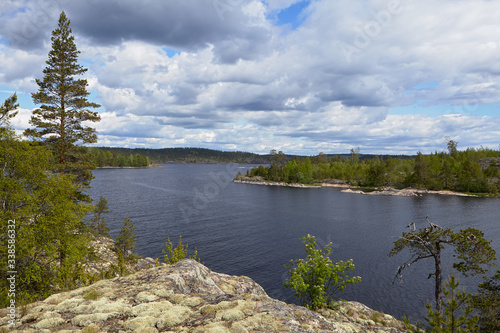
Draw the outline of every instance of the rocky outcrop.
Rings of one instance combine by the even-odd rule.
[[[394,332],[404,332],[403,324],[392,317],[372,310],[359,303],[353,302],[340,303],[338,310],[325,310],[317,313],[300,306],[288,304],[269,297],[261,286],[248,277],[216,273],[194,260],[185,260],[171,266],[160,266],[140,271],[132,275],[99,281],[90,286],[50,296],[43,301],[18,309],[14,324],[8,324],[7,308],[0,310],[0,331],[25,332],[165,332]]]
[[[466,193],[455,192],[447,190],[433,191],[435,190],[417,189],[410,188],[402,189],[397,189],[389,187],[382,188],[372,191],[354,190],[350,188],[345,189],[340,192],[370,195],[377,195],[400,196],[410,197],[415,196],[421,196],[424,194],[431,194],[450,195],[459,196],[474,197],[474,195],[464,194]]]
[[[500,169],[500,157],[489,157],[487,158],[483,158],[479,160],[479,163],[481,167],[483,170],[486,169],[491,166],[494,166]]]
[[[119,276],[118,271],[118,256],[116,251],[114,250],[115,246],[115,241],[109,237],[103,236],[97,236],[91,235],[91,239],[90,244],[94,250],[94,255],[91,260],[84,264],[84,268],[86,273],[98,275],[108,271],[112,276]],[[125,261],[125,268],[129,273],[133,273],[143,269],[154,267],[156,265],[163,265],[163,263],[157,262],[153,259],[148,257],[137,257],[136,259]],[[128,256],[132,255],[131,250],[127,254]]]
[[[236,183],[251,184],[257,185],[276,186],[288,187],[301,188],[320,188],[320,186],[315,186],[303,184],[295,183],[275,182],[266,180],[259,176],[253,177],[239,176],[232,181]]]

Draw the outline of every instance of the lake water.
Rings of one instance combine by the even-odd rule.
[[[322,246],[333,241],[332,261],[353,259],[356,267],[352,274],[362,276],[362,282],[348,287],[339,297],[343,299],[359,301],[375,309],[401,318],[405,314],[411,318],[421,320],[426,313],[425,302],[433,298],[434,281],[426,279],[434,266],[430,260],[417,263],[404,272],[404,283],[392,283],[398,266],[410,258],[407,252],[391,258],[386,257],[394,242],[405,230],[408,222],[415,221],[418,227],[426,227],[426,215],[434,223],[457,231],[462,228],[473,227],[484,231],[487,239],[493,239],[492,246],[500,253],[500,230],[499,225],[500,199],[433,195],[416,197],[372,196],[340,192],[337,188],[308,189],[236,184],[231,181],[238,171],[244,172],[252,166],[242,165],[169,164],[164,167],[141,169],[95,169],[90,195],[95,199],[103,195],[108,201],[110,212],[107,216],[113,238],[118,234],[124,217],[131,218],[136,228],[136,251],[139,255],[162,259],[162,250],[168,236],[176,245],[179,234],[189,245],[189,249],[197,248],[199,256],[210,269],[221,273],[249,276],[263,286],[270,296],[288,302],[296,302],[292,292],[281,285],[286,276],[284,266],[290,259],[305,258],[304,247],[300,238],[308,234],[314,235]],[[461,278],[461,284],[472,292],[479,279]],[[447,255],[443,267],[450,267],[451,250],[444,250]]]

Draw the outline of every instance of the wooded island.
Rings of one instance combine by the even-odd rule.
[[[500,191],[500,151],[487,148],[468,148],[462,152],[457,149],[457,142],[449,140],[447,151],[437,152],[426,155],[419,152],[416,156],[376,156],[362,158],[359,149],[351,149],[351,156],[342,156],[338,155],[329,157],[321,152],[318,156],[289,158],[282,152],[271,151],[271,163],[269,167],[261,165],[248,171],[245,176],[239,174],[238,177],[260,177],[267,181],[304,184],[315,184],[333,182],[338,182],[360,187],[375,188],[387,186],[400,189],[407,188],[415,188],[439,191],[447,190],[467,193],[497,195]]]

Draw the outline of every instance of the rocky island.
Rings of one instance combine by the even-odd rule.
[[[396,333],[405,331],[403,323],[388,315],[373,310],[357,302],[341,302],[337,310],[326,309],[316,313],[300,306],[285,303],[269,297],[261,286],[248,277],[228,275],[214,272],[197,261],[187,259],[172,265],[162,265],[141,270],[132,275],[99,281],[89,286],[53,295],[42,301],[30,304],[18,310],[14,324],[8,324],[7,309],[1,309],[0,332],[166,332],[391,332]]]
[[[434,190],[410,188],[398,189],[391,187],[384,187],[367,190],[361,188],[361,187],[349,184],[343,181],[334,179],[309,185],[305,184],[268,181],[259,176],[250,177],[242,175],[239,175],[232,181],[236,183],[273,186],[279,186],[299,188],[314,188],[331,187],[342,188],[342,192],[349,193],[371,195],[407,196],[405,197],[414,196],[421,196],[424,194],[438,194],[445,195],[466,196],[470,197],[476,195],[472,195],[448,190],[434,191]]]

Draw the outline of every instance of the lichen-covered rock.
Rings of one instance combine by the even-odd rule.
[[[91,234],[90,246],[93,247],[94,255],[90,261],[84,264],[84,268],[86,273],[97,275],[107,271],[110,272],[114,272],[118,266],[118,257],[116,251],[112,250],[115,248],[115,241],[109,237],[103,236],[96,236]],[[126,270],[132,273],[160,265],[165,265],[164,263],[156,262],[153,258],[145,257],[141,257],[131,262],[126,263]],[[111,274],[118,276],[117,272]],[[128,255],[133,254],[129,250]],[[112,269],[114,265],[115,269]]]
[[[244,276],[237,277],[213,272],[201,264],[193,260],[184,260],[174,265],[155,267],[141,271],[129,276],[100,281],[90,286],[51,296],[43,301],[31,304],[26,308],[19,312],[14,325],[2,321],[0,327],[15,332],[50,332],[54,331],[75,332],[226,332],[234,333],[260,332],[405,332],[403,324],[392,317],[378,312],[356,302],[345,302],[340,304],[337,310],[325,310],[314,312],[300,306],[289,304],[270,298],[259,284]],[[1,309],[0,317],[6,316],[6,309]]]

